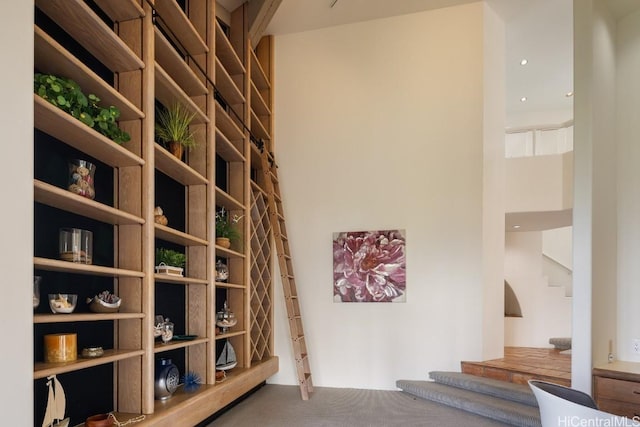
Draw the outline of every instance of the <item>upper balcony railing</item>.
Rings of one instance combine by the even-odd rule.
[[[505,129],[505,158],[526,157],[565,153],[573,150],[573,119],[563,123],[555,125],[536,126]]]

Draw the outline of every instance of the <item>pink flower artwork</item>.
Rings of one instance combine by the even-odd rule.
[[[405,230],[384,230],[376,231],[340,232],[333,234],[333,248],[334,282],[333,286],[334,302],[406,302],[406,279]]]

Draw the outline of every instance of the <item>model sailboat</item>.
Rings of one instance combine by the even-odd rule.
[[[234,349],[228,339],[226,341],[221,354],[216,362],[216,369],[221,371],[225,371],[234,368],[237,364],[237,360],[236,355]]]
[[[48,396],[47,404],[43,421],[42,427],[66,427],[69,425],[70,419],[64,416],[66,409],[66,397],[61,384],[57,379],[55,375],[47,376]]]

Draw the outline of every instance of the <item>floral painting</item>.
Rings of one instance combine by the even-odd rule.
[[[384,230],[382,231],[369,231],[341,232],[333,234],[333,258],[334,282],[333,286],[334,302],[406,302],[406,275],[405,230]]]

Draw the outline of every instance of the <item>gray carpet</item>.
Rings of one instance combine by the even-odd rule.
[[[302,401],[298,386],[266,385],[211,423],[208,427],[289,427],[302,426],[316,427],[331,426],[358,427],[391,426],[476,427],[504,426],[505,424],[442,405],[424,400],[399,391],[388,391],[326,388],[316,387],[309,401]]]

